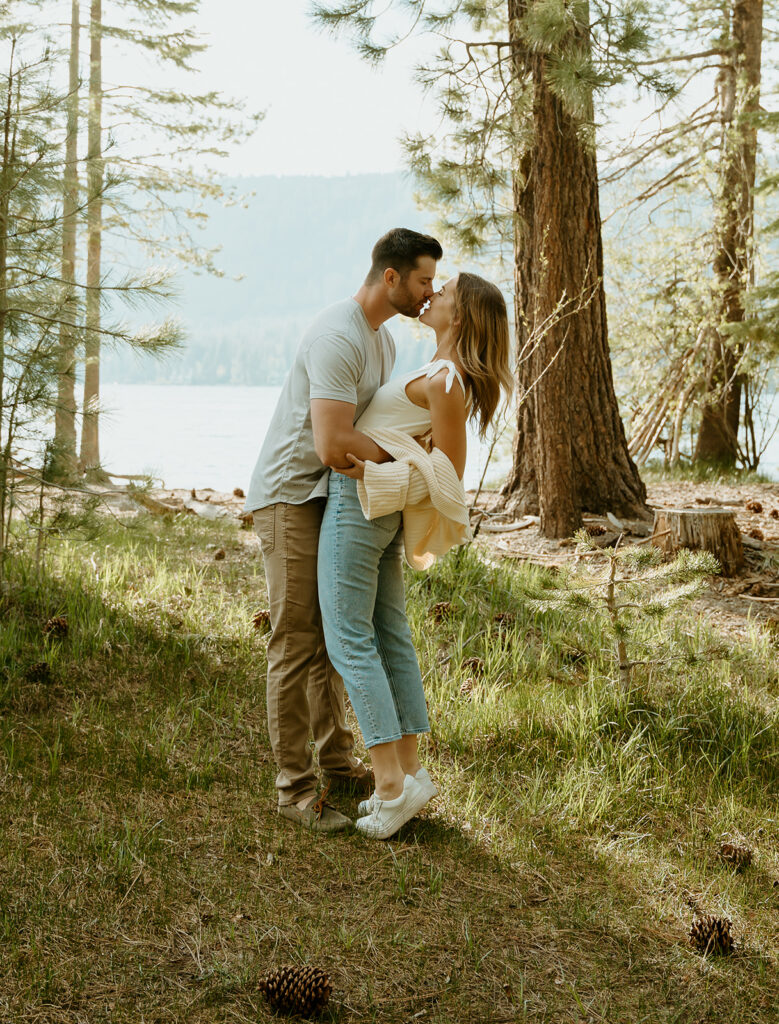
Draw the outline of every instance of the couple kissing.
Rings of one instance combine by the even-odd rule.
[[[435,290],[436,267],[443,250],[435,238],[402,227],[388,232],[373,247],[369,273],[355,295],[323,310],[305,333],[283,388],[247,492],[246,510],[253,513],[264,561],[272,626],[268,644],[267,709],[270,740],[278,771],[276,782],[280,815],[321,832],[338,832],[354,823],[325,801],[331,787],[346,787],[363,797],[353,827],[371,839],[388,839],[439,792],[418,756],[418,735],[429,731],[425,693],[405,609],[403,558],[415,569],[426,570],[448,549],[471,538],[463,480],[466,458],[466,423],[472,418],[483,437],[512,383],[509,362],[509,332],[505,302],[498,288],[477,275],[462,272]],[[385,323],[398,314],[418,319],[431,330],[432,359],[417,370],[391,379],[396,347]],[[354,736],[345,719],[345,686],[372,762],[371,769],[354,755]],[[310,742],[312,734],[324,788],[321,797]]]

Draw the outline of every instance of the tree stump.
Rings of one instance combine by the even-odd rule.
[[[709,551],[719,560],[723,575],[733,575],[744,565],[744,555],[740,532],[735,520],[735,513],[731,510],[721,508],[665,509],[656,511],[651,542],[668,554],[674,554],[681,548]]]

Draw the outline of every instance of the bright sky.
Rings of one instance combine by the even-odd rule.
[[[403,155],[397,140],[403,131],[432,130],[435,121],[431,102],[426,117],[421,90],[413,80],[413,64],[438,43],[428,37],[410,41],[391,54],[379,69],[373,69],[358,57],[345,38],[335,38],[316,29],[308,16],[309,0],[203,0],[199,27],[211,48],[197,60],[203,70],[199,87],[215,88],[232,96],[244,96],[252,109],[266,109],[266,116],[253,139],[238,152],[230,166],[230,174],[313,174],[334,175],[396,170],[403,166]]]
[[[202,0],[197,29],[210,48],[194,60],[201,71],[197,82],[190,78],[187,87],[203,91],[213,89],[234,98],[244,97],[250,110],[266,110],[266,116],[253,138],[236,152],[226,172],[231,175],[294,174],[340,175],[403,169],[404,155],[398,139],[405,133],[437,134],[440,125],[433,96],[426,96],[414,78],[415,65],[427,60],[443,46],[443,40],[430,34],[414,34],[373,68],[359,57],[345,36],[334,37],[318,28],[310,18],[311,0]],[[654,105],[646,97],[639,101],[630,87],[624,93],[624,107],[610,110],[616,134],[629,133]],[[156,79],[160,72],[152,60],[141,73]],[[132,58],[132,78],[143,60],[135,48]],[[399,31],[408,28],[405,19],[392,26]],[[386,17],[394,17],[389,3]],[[612,132],[606,125],[603,137]]]

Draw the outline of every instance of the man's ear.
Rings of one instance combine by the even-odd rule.
[[[400,276],[396,270],[392,268],[388,268],[384,270],[383,278],[384,284],[389,288],[394,288],[397,284]]]

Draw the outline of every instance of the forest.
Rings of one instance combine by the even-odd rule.
[[[234,155],[262,133],[274,99],[201,88],[197,70],[209,53],[204,0],[6,0],[0,10],[0,1021],[19,1022],[266,1022],[282,1016],[345,1022],[680,1022],[770,1022],[779,1007],[779,486],[767,454],[779,426],[779,6],[768,0],[299,0],[311,38],[334,42],[381,75],[412,46],[415,88],[436,113],[429,132],[408,127],[400,141],[403,169],[343,176],[235,174]],[[282,387],[318,312],[353,294],[366,311],[388,278],[365,279],[377,223],[433,234],[442,244],[441,277],[470,270],[497,284],[509,309],[511,395],[481,432],[486,461],[479,486],[457,498],[463,534],[448,552],[396,569],[430,725],[373,743],[349,672],[322,713],[315,665],[336,664],[325,609],[339,573],[323,581],[322,545],[334,500],[314,494],[253,500],[248,479],[230,493],[169,489],[101,458],[105,384],[202,384],[203,432],[214,431],[207,384]],[[294,711],[317,800],[300,786],[290,801],[279,704],[303,645]],[[397,343],[396,375],[426,367],[431,345],[409,311],[386,322]],[[305,399],[289,471],[305,438],[328,491],[317,406]],[[369,831],[416,789],[420,762],[434,793],[387,836]],[[363,809],[330,763],[333,722],[346,763],[369,764]],[[380,577],[367,615],[379,670],[394,678],[379,618],[391,586]],[[419,508],[404,492],[393,512],[409,531]],[[398,743],[399,798],[382,765]],[[433,407],[430,443],[418,460],[441,456]],[[279,5],[263,0],[263,22],[273,37]],[[289,568],[307,558],[305,599]],[[509,473],[495,476],[493,454],[511,451]],[[315,509],[319,518],[294,535],[290,523]],[[406,768],[411,733],[420,760]],[[334,130],[353,131],[348,109]]]

